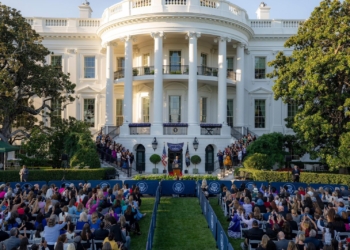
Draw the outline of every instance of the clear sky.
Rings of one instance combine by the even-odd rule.
[[[30,17],[79,17],[79,13],[78,6],[85,0],[0,0],[1,3],[17,9],[21,11],[23,16]],[[266,4],[271,7],[270,18],[273,19],[304,19],[308,18],[315,7],[318,6],[321,0],[264,0]],[[255,10],[256,11],[259,5],[263,0],[229,0],[233,3],[245,9],[252,20],[256,18]],[[118,0],[88,0],[93,10],[93,18],[100,18],[105,8],[119,2]]]

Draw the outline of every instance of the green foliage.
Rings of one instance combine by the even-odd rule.
[[[177,176],[163,175],[137,175],[132,179],[137,180],[159,180],[157,181],[166,180],[176,180]],[[218,180],[218,178],[217,176],[209,175],[200,175],[202,176],[194,175],[187,175],[183,176],[180,176],[181,180],[194,180],[196,181],[205,179],[208,180]]]
[[[77,139],[77,143],[76,150],[75,152],[71,152],[70,164],[72,167],[79,166],[88,166],[91,168],[99,168],[101,167],[99,157],[94,143],[91,138],[90,134],[82,133],[80,134],[74,134],[74,136],[73,137]],[[70,141],[71,138],[66,139]]]
[[[272,167],[270,164],[269,158],[267,155],[258,153],[254,153],[254,154],[248,156],[244,162],[243,163],[244,167],[247,168],[252,168],[260,170],[263,169],[271,169]]]
[[[155,164],[155,168],[157,164],[161,161],[161,157],[157,154],[152,154],[154,155],[151,155],[149,160],[154,164]]]
[[[350,175],[335,174],[319,173],[314,173],[302,172],[300,176],[300,182],[310,184],[314,183],[317,184],[321,183],[322,184],[337,184],[350,185]],[[245,168],[240,170],[241,171],[252,174],[251,175],[254,181],[280,182],[287,182],[291,181],[291,172],[277,171],[266,171],[251,169],[247,169]]]
[[[50,55],[50,51],[43,46],[41,36],[35,32],[18,11],[0,3],[0,74],[0,138],[4,141],[8,141],[12,144],[15,140],[19,140],[31,133],[32,129],[38,126],[42,127],[43,123],[37,123],[37,116],[42,114],[45,118],[46,110],[53,111],[49,101],[54,99],[64,104],[74,101],[73,97],[75,85],[70,82],[69,76],[51,65],[47,65],[45,58]],[[36,104],[34,108],[33,101],[34,97]]]
[[[196,165],[200,163],[201,161],[201,160],[200,156],[196,155],[194,155],[191,157],[191,161],[193,165],[194,163],[196,169]]]
[[[271,169],[276,162],[280,167],[282,165],[285,160],[285,153],[283,150],[284,141],[284,137],[282,133],[273,132],[275,133],[263,134],[262,136],[258,137],[258,139],[249,145],[247,149],[248,156],[255,155],[253,154],[257,153],[269,156],[268,157],[268,164],[264,166],[267,169]],[[266,164],[265,161],[264,164]]]
[[[273,72],[267,76],[276,80],[273,89],[276,99],[281,98],[284,103],[297,106],[297,113],[290,121],[290,125],[306,151],[310,153],[313,158],[319,157],[334,168],[345,167],[349,166],[347,158],[342,158],[343,154],[342,150],[347,148],[346,141],[348,136],[345,134],[350,132],[350,87],[349,83],[350,67],[350,56],[349,52],[350,46],[350,28],[349,24],[350,10],[350,0],[339,1],[325,0],[312,12],[311,17],[300,26],[297,35],[290,37],[285,44],[285,47],[294,49],[292,55],[287,57],[283,52],[278,53],[275,60],[268,64],[273,68]],[[343,149],[339,148],[343,145]]]
[[[104,180],[111,171],[115,171],[115,168],[100,168],[98,169],[87,169],[81,170],[71,169],[67,169],[65,175],[65,180]],[[58,180],[62,179],[65,170],[61,169],[41,169],[39,170],[30,170],[29,175],[29,181],[45,181]],[[14,182],[19,181],[19,170],[8,170],[4,171],[0,171],[0,177],[1,181],[6,182]]]

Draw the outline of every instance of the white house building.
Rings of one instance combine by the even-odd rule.
[[[116,142],[121,143],[136,154],[136,169],[151,172],[153,167],[148,158],[154,153],[162,155],[164,146],[170,162],[178,155],[183,163],[179,165],[185,170],[184,157],[187,145],[191,156],[195,154],[199,155],[203,161],[197,167],[200,173],[213,170],[217,151],[234,142],[240,133],[246,134],[249,130],[259,135],[272,132],[292,133],[285,125],[285,118],[294,114],[295,108],[274,100],[272,91],[273,81],[265,76],[271,69],[267,65],[280,50],[290,55],[292,51],[283,47],[286,40],[296,32],[302,20],[271,20],[269,16],[270,7],[263,3],[257,9],[257,19],[250,19],[245,10],[228,1],[216,0],[124,0],[104,10],[101,19],[90,18],[92,10],[88,3],[80,5],[80,18],[27,18],[27,22],[44,38],[43,44],[54,53],[47,58],[48,63],[55,65],[66,73],[70,73],[71,81],[77,84],[76,91],[76,100],[63,111],[55,114],[63,118],[73,117],[90,123],[92,133],[97,134],[102,129],[104,133],[110,133]],[[156,140],[157,144],[154,150],[151,144]],[[194,149],[194,141],[198,142],[198,149]]]

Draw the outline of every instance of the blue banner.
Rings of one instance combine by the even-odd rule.
[[[123,186],[123,182],[120,180],[88,180],[87,183],[90,183],[92,188],[96,187],[98,185],[101,187],[99,188],[103,188],[108,185],[109,185],[109,187],[113,189],[113,187],[117,184],[119,184],[119,187],[122,188]]]
[[[167,145],[171,152],[172,151],[181,151],[183,147],[184,143],[179,143],[175,144],[171,143],[167,143]]]
[[[308,186],[308,185],[304,183],[290,182],[274,182],[270,183],[271,187],[275,187],[278,193],[280,191],[280,187],[282,187],[287,186],[288,190],[288,191],[290,194],[294,194],[298,189],[299,187],[303,187],[305,190]]]
[[[124,184],[128,184],[129,188],[133,186],[132,185],[138,186],[140,190],[140,193],[143,194],[155,195],[158,187],[159,185],[159,181],[155,180],[141,180],[139,181],[135,180],[126,180],[125,179]]]
[[[325,190],[326,189],[330,190],[330,192],[333,192],[337,186],[340,190],[341,187],[343,187],[347,190],[348,190],[348,186],[340,184],[336,185],[332,184],[310,184],[309,186],[315,189],[317,189],[321,187]]]
[[[238,189],[243,185],[241,184],[245,184],[246,188],[248,188],[251,192],[253,189],[253,184],[256,184],[256,186],[258,189],[258,190],[263,186],[268,187],[269,183],[264,181],[234,181],[233,185],[234,183]]]
[[[211,194],[218,194],[222,192],[222,190],[221,186],[226,186],[228,190],[230,190],[232,185],[232,182],[230,181],[221,181],[213,180],[209,180],[207,181],[208,189],[208,193]],[[201,187],[202,181],[203,180],[199,180],[200,186],[198,187]]]
[[[196,193],[196,183],[197,182],[188,180],[189,181],[171,181],[167,180],[161,182],[162,194],[163,195],[170,195],[174,194],[181,195],[195,195]]]
[[[33,181],[31,182],[10,182],[10,187],[14,189],[16,186],[16,184],[20,184],[22,190],[23,189],[25,188],[25,185],[27,185],[31,188],[36,184],[40,185],[39,186],[40,189],[42,186],[47,184],[46,181]]]
[[[207,215],[206,217],[208,224],[209,227],[216,242],[217,239],[216,238],[216,229],[217,221],[217,217],[213,210],[211,206],[209,206],[208,209]]]
[[[228,239],[225,232],[222,227],[220,223],[217,223],[217,236],[216,243],[219,250],[227,250],[228,243]]]
[[[77,187],[79,186],[79,183],[85,184],[85,181],[83,180],[64,180],[66,181],[52,180],[54,181],[49,181],[48,183],[49,187],[51,184],[55,184],[55,186],[60,188],[62,185],[64,183],[66,187],[70,185],[72,182],[76,188]]]

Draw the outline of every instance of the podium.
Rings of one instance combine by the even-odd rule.
[[[181,174],[181,169],[179,168],[173,168],[173,174],[177,176],[180,176]]]

